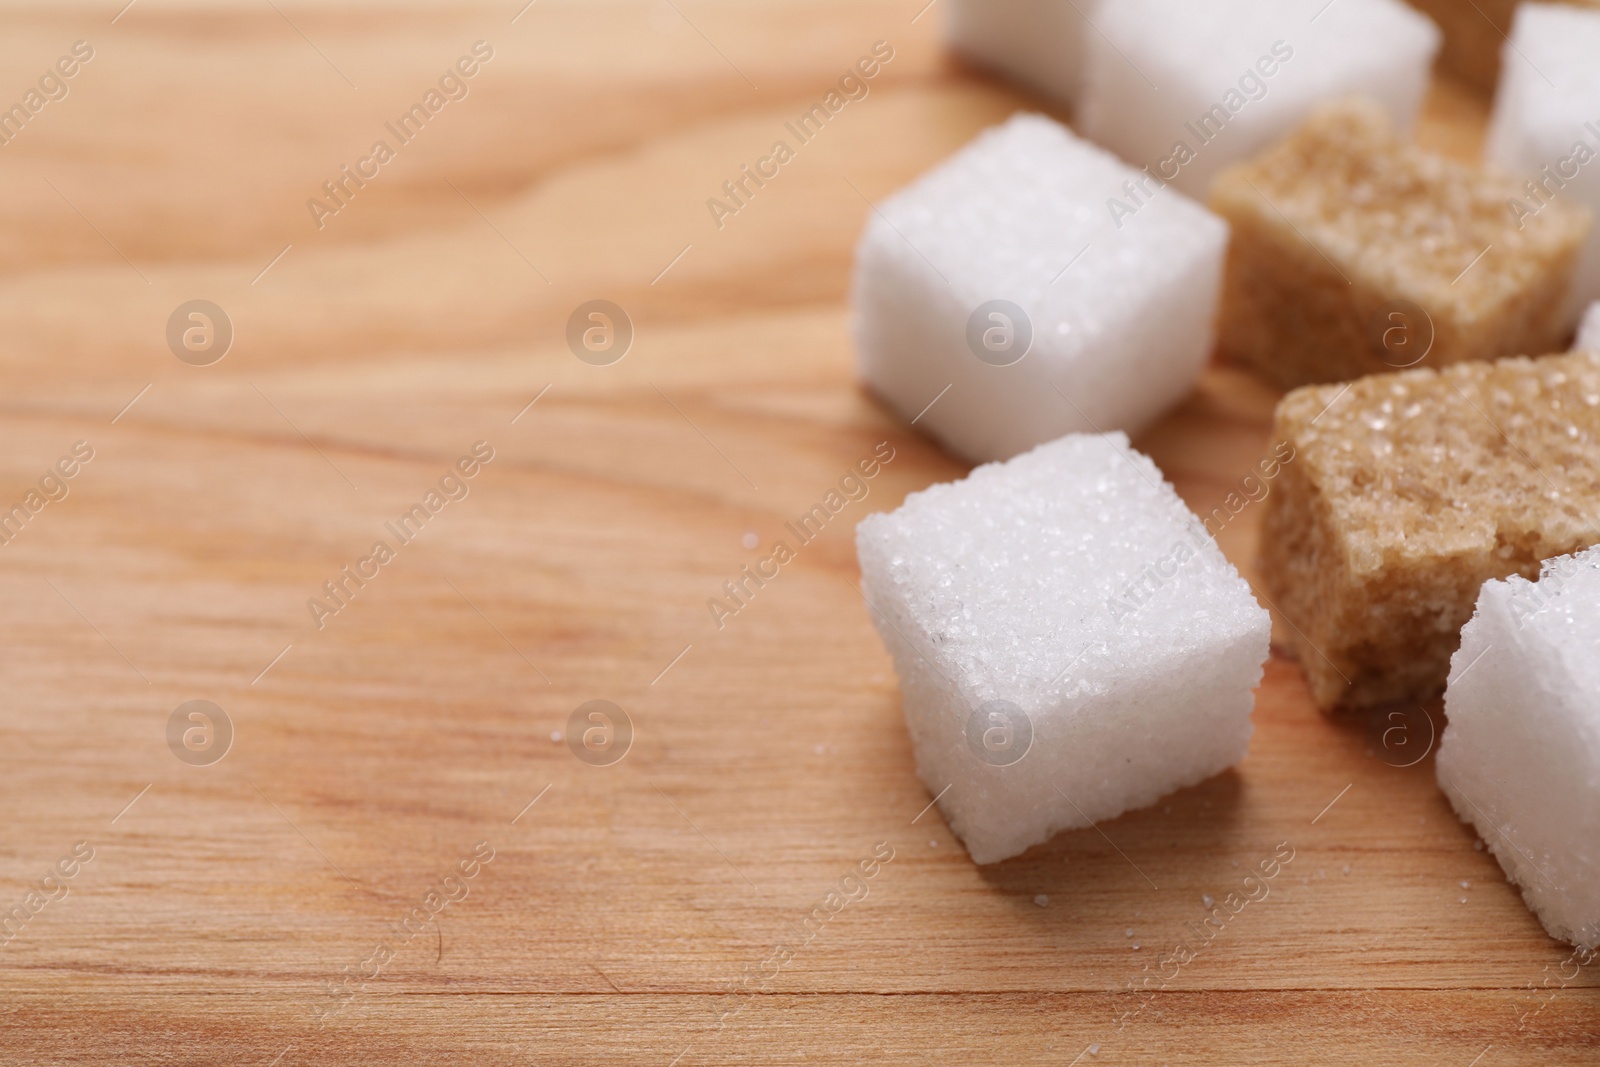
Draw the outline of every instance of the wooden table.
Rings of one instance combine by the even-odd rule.
[[[1460,1065],[1594,1063],[1600,1043],[1600,982],[1546,935],[1435,788],[1426,722],[1329,721],[1311,709],[1295,663],[1275,654],[1260,694],[1250,755],[1236,770],[1095,830],[1067,834],[993,869],[971,864],[914,774],[894,675],[856,590],[852,522],[964,468],[865,396],[852,377],[846,298],[852,247],[869,205],[1027,101],[947,59],[921,0],[592,2],[242,4],[88,1],[4,6],[0,97],[17,99],[81,39],[95,55],[0,153],[1,509],[20,502],[79,440],[94,452],[0,551],[5,694],[0,752],[0,907],[31,915],[0,953],[0,1063],[39,1064],[1291,1063]],[[1188,402],[1141,441],[1197,511],[1219,504],[1263,449],[1274,394],[1233,371],[1214,370]],[[881,440],[898,455],[858,503],[719,630],[705,603]],[[896,52],[871,89],[719,229],[704,204],[879,39]],[[318,229],[308,204],[481,39],[494,55]],[[1294,860],[1197,958],[1146,986],[1163,950],[1284,842]],[[564,338],[572,310],[595,298],[621,304],[636,328],[627,358],[605,367],[576,360]],[[574,709],[599,698],[624,708],[635,734],[625,758],[604,767],[580,762],[566,740]],[[168,319],[195,298],[223,307],[235,336],[221,362],[193,366],[168,350]],[[1483,101],[1441,88],[1422,136],[1459,155],[1476,150]],[[867,887],[797,948],[795,927],[875,848],[894,851]],[[408,544],[387,530],[442,481],[452,493]],[[1228,555],[1251,574],[1258,511],[1248,509],[1221,537]],[[168,722],[191,699],[220,706],[234,735],[221,760],[222,720]],[[457,482],[454,465],[480,440],[494,457]]]

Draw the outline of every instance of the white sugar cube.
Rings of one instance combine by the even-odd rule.
[[[1566,5],[1524,3],[1518,9],[1503,64],[1485,151],[1486,159],[1524,180],[1525,196],[1507,206],[1520,220],[1535,214],[1554,199],[1583,204],[1600,213],[1600,61],[1600,12]],[[1600,226],[1594,227],[1580,259],[1567,311],[1570,322],[1576,322],[1584,307],[1600,297]]]
[[[952,47],[976,64],[1008,77],[1068,106],[1076,99],[1081,79],[1084,38],[1091,30],[1084,14],[1090,3],[1081,8],[1072,0],[947,0],[946,37]]]
[[[1065,829],[1088,827],[1215,775],[1242,759],[1251,733],[1252,694],[1269,651],[1270,621],[1247,585],[1148,458],[1131,449],[1124,434],[1066,436],[1005,463],[978,467],[967,479],[914,493],[893,513],[869,516],[857,528],[864,594],[896,667],[919,774],[976,863],[1003,861]]]
[[[1005,459],[1068,432],[1139,431],[1188,393],[1211,351],[1228,228],[1220,219],[1173,191],[1155,189],[1138,213],[1118,218],[1107,204],[1144,177],[1046,117],[1022,114],[988,131],[872,212],[857,249],[853,297],[858,366],[868,385],[896,411],[972,462]]]
[[[1320,104],[1351,94],[1369,95],[1385,106],[1402,130],[1411,128],[1425,93],[1441,34],[1431,20],[1396,0],[1160,0],[1113,0],[1094,9],[1095,32],[1085,39],[1085,73],[1077,123],[1084,134],[1188,193],[1202,197],[1220,169],[1255,154],[1296,127]]]
[[[1460,817],[1475,827],[1550,934],[1590,950],[1600,943],[1600,547],[1545,563],[1537,584],[1518,577],[1485,583],[1454,659],[1446,697],[1447,722],[1437,757],[1437,779]]]
[[[1600,352],[1600,301],[1590,305],[1579,327],[1574,347],[1574,351],[1585,351]]]

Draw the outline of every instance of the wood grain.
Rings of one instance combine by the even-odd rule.
[[[92,40],[97,56],[0,156],[0,507],[16,502],[80,439],[95,456],[0,552],[5,694],[0,751],[0,910],[20,903],[79,841],[95,853],[0,951],[0,1062],[29,1064],[1048,1063],[1548,1064],[1593,1062],[1600,1043],[1600,980],[1547,937],[1435,788],[1430,758],[1402,768],[1441,720],[1407,720],[1409,749],[1384,749],[1379,724],[1319,717],[1292,661],[1270,662],[1249,757],[1236,769],[1163,803],[985,870],[969,863],[914,774],[892,671],[854,586],[853,521],[964,469],[877,406],[853,381],[845,299],[852,244],[876,200],[1028,101],[943,56],[936,9],[889,0],[635,3],[496,4],[175,5],[143,0],[113,21],[119,2],[0,8],[0,97],[19,95],[74,40]],[[1141,441],[1197,510],[1218,506],[1263,450],[1274,393],[1236,372],[1215,368],[1190,400]],[[703,202],[878,39],[897,50],[874,87],[719,231]],[[897,452],[871,492],[719,631],[705,601],[829,487],[885,439]],[[304,202],[478,39],[496,50],[470,88],[319,232]],[[319,630],[306,606],[480,440],[495,458]],[[1140,992],[1160,953],[1284,841],[1295,858],[1166,988]],[[638,329],[628,357],[607,368],[579,363],[562,337],[573,308],[598,297],[624,305]],[[178,303],[202,296],[226,308],[237,338],[221,363],[189,367],[166,350],[165,324]],[[616,701],[637,730],[627,757],[606,768],[581,764],[557,735],[589,699]],[[168,716],[192,698],[220,704],[237,734],[219,763],[192,767],[167,748]],[[880,841],[895,857],[775,973],[764,961]],[[1431,100],[1426,142],[1468,156],[1481,136],[1484,102],[1446,85]],[[494,852],[433,922],[397,928],[482,841]],[[1220,541],[1251,575],[1257,516],[1246,508]]]

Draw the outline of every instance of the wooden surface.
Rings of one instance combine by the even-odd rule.
[[[79,841],[94,855],[0,952],[0,1063],[38,1064],[1143,1063],[1592,1064],[1600,1047],[1600,981],[1544,933],[1436,790],[1426,750],[1431,723],[1330,722],[1312,710],[1295,664],[1275,654],[1260,694],[1250,755],[1237,769],[1157,805],[986,870],[969,863],[914,774],[894,676],[856,591],[852,523],[964,468],[874,404],[853,382],[846,301],[851,248],[869,205],[1027,101],[947,60],[919,0],[607,3],[457,4],[176,4],[93,2],[0,8],[0,97],[18,97],[76,39],[96,56],[0,155],[0,503],[9,508],[81,439],[95,456],[0,552],[5,697],[0,725],[0,909],[18,905]],[[1218,506],[1263,450],[1273,393],[1221,369],[1141,443],[1198,511]],[[720,231],[703,203],[880,38],[897,50],[878,80]],[[881,440],[898,456],[851,508],[719,632],[705,602]],[[304,203],[480,38],[495,58],[320,232]],[[319,630],[306,606],[481,439],[495,458]],[[1160,953],[1285,841],[1294,860],[1163,988],[1139,993]],[[627,358],[607,368],[578,362],[562,339],[572,309],[597,297],[625,306],[638,330]],[[163,332],[174,307],[196,297],[223,305],[238,335],[221,363],[190,367],[169,353]],[[589,767],[553,736],[591,698],[619,703],[637,732],[620,763]],[[167,747],[168,716],[192,698],[220,704],[237,734],[219,763],[190,766]],[[881,841],[895,857],[776,972],[771,953]],[[1439,91],[1422,136],[1462,155],[1476,148],[1483,102]],[[482,841],[494,850],[457,899],[407,940],[395,928]],[[1250,574],[1257,514],[1249,508],[1221,534],[1226,552]]]

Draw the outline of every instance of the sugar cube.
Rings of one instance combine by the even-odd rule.
[[[1423,700],[1439,693],[1480,587],[1486,579],[1537,574],[1540,561],[1600,543],[1600,353],[1576,353],[1533,360],[1522,358],[1371,376],[1343,385],[1308,387],[1291,392],[1277,407],[1273,436],[1294,450],[1264,504],[1261,538],[1261,572],[1318,704],[1325,709],[1370,707],[1388,701]]]
[[[1508,203],[1508,209],[1519,223],[1542,214],[1553,201],[1572,202],[1600,211],[1600,62],[1600,7],[1585,9],[1563,5],[1527,3],[1518,10],[1508,52],[1513,58],[1504,69],[1485,146],[1485,158],[1524,182]],[[1600,229],[1592,229],[1574,277],[1566,309],[1566,325],[1575,324],[1585,307],[1600,297]]]
[[[1537,584],[1518,577],[1485,583],[1452,664],[1446,699],[1447,722],[1437,756],[1437,779],[1460,817],[1475,827],[1549,933],[1589,951],[1600,944],[1600,548],[1546,562]]]
[[[1573,349],[1581,351],[1600,352],[1600,302],[1596,302],[1589,307],[1579,328]]]
[[[1082,10],[1071,0],[946,0],[946,39],[956,51],[980,66],[1010,78],[1062,104],[1070,106],[1077,98],[1081,78],[1084,35],[1091,31]]]
[[[1282,387],[1339,380],[1401,368],[1561,350],[1571,328],[1562,318],[1572,272],[1590,225],[1590,211],[1573,203],[1556,202],[1519,223],[1506,206],[1519,187],[1506,176],[1436,156],[1399,139],[1380,108],[1359,99],[1321,108],[1299,131],[1264,154],[1225,173],[1214,186],[1210,203],[1234,228],[1225,282],[1220,347],[1227,357],[1251,366]]]
[[[867,384],[888,404],[955,452],[975,462],[1005,459],[1066,433],[1141,429],[1187,394],[1211,352],[1227,228],[1209,212],[1174,192],[1158,192],[1133,219],[1115,219],[1107,204],[1110,197],[1144,177],[1046,117],[1021,114],[981,135],[957,154],[871,212],[857,249],[852,298],[858,366]]]
[[[1184,191],[1203,197],[1215,175],[1229,164],[1248,157],[1298,126],[1317,105],[1358,91],[1380,101],[1400,127],[1409,128],[1418,113],[1440,39],[1430,20],[1395,0],[1189,0],[1115,0],[1092,11],[1096,31],[1086,38],[1085,74],[1078,123],[1085,135]]]
[[[1523,5],[1520,0],[1408,0],[1411,4],[1434,19],[1443,32],[1443,45],[1439,64],[1445,71],[1486,93],[1493,91],[1502,66],[1501,55],[1513,26],[1513,14]],[[1563,0],[1573,6],[1600,9],[1600,0]],[[1507,62],[1514,65],[1520,61],[1514,52],[1507,52]]]
[[[1131,449],[1124,434],[1070,435],[1005,462],[978,467],[967,479],[914,493],[893,513],[869,516],[856,529],[864,593],[901,680],[903,707],[921,777],[976,863],[998,863],[1065,829],[1087,827],[1219,773],[1242,758],[1251,732],[1252,694],[1269,651],[1270,621],[1248,587],[1148,458]]]

